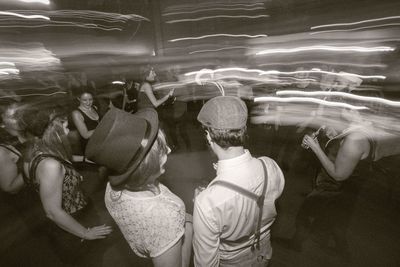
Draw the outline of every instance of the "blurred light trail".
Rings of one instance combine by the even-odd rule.
[[[15,66],[15,63],[11,62],[1,62],[0,60],[0,65]]]
[[[214,3],[207,2],[203,3],[199,3],[186,5],[179,5],[169,6],[163,10],[166,12],[171,12],[184,10],[188,10],[190,11],[199,9],[204,8],[211,8],[209,7],[215,8],[219,8],[238,7],[247,8],[264,6],[264,2],[260,2],[248,4],[243,4],[245,3],[239,4],[232,4]]]
[[[231,67],[229,68],[221,68],[214,70],[208,69],[186,73],[183,75],[187,76],[208,74],[212,75],[216,74],[214,73],[235,71],[249,73],[256,73],[260,75],[290,75],[301,74],[318,73],[322,73],[331,75],[335,75],[341,77],[351,76],[360,78],[365,79],[386,79],[386,76],[380,75],[361,75],[353,73],[344,72],[338,73],[326,71],[323,71],[317,68],[309,70],[302,70],[286,72],[275,70],[264,71],[259,69],[251,69],[236,67]]]
[[[243,8],[227,8],[218,7],[214,8],[206,8],[189,11],[180,11],[165,13],[161,15],[163,16],[167,16],[185,14],[194,14],[209,11],[247,11],[262,10],[266,9],[265,7],[261,7]]]
[[[390,17],[385,17],[373,19],[365,20],[354,22],[345,23],[327,24],[323,25],[313,26],[310,28],[312,30],[322,28],[333,27],[342,26],[355,25],[360,24],[373,22],[387,20],[396,19],[400,19],[400,16],[388,16]]]
[[[323,61],[315,61],[311,60],[313,61],[291,61],[290,63],[282,62],[271,62],[259,64],[258,66],[270,66],[281,65],[288,66],[304,64],[313,64],[332,65],[349,66],[353,67],[372,68],[385,68],[388,66],[385,64],[363,64],[357,63],[343,62]]]
[[[256,97],[253,102],[269,102],[267,101],[276,102],[287,102],[285,103],[295,102],[314,103],[326,106],[333,107],[339,107],[352,109],[357,110],[363,110],[368,109],[367,107],[363,106],[355,106],[350,104],[338,102],[322,100],[320,99],[309,97],[289,97],[285,98],[277,97]]]
[[[216,49],[200,50],[192,51],[187,54],[207,53],[210,52],[215,52],[227,50],[242,49],[250,49],[250,47],[240,46],[232,46],[230,47],[225,47]]]
[[[175,23],[188,22],[192,22],[206,20],[220,18],[240,19],[245,18],[250,19],[267,18],[270,16],[268,15],[216,15],[214,16],[207,16],[191,19],[186,19],[172,20],[166,21],[166,23],[171,24]]]
[[[292,95],[313,96],[337,96],[342,97],[349,98],[362,101],[369,101],[383,104],[395,107],[400,107],[400,102],[398,101],[393,101],[382,98],[377,97],[363,96],[352,94],[351,93],[326,91],[318,91],[308,92],[296,90],[287,90],[283,91],[277,91],[276,94],[277,95],[281,96],[286,95]]]
[[[242,38],[254,38],[267,37],[267,35],[263,34],[256,35],[238,34],[228,34],[222,33],[220,34],[216,34],[206,35],[195,37],[189,37],[173,39],[168,41],[169,42],[174,42],[190,40],[197,40],[209,38],[222,37]]]
[[[11,74],[19,74],[19,70],[14,68],[0,68],[0,70],[2,73]]]
[[[54,26],[65,27],[76,27],[92,29],[97,29],[107,31],[123,31],[124,27],[129,26],[129,22],[132,21],[139,22],[139,26],[141,21],[150,21],[149,19],[139,15],[133,14],[125,14],[111,13],[87,10],[17,10],[20,15],[24,17],[29,17],[40,16],[46,18],[48,18],[47,23],[41,23],[37,20],[32,23],[32,21],[26,22],[25,19],[19,19],[11,20],[7,18],[1,17],[1,15],[7,15],[7,13],[18,14],[14,12],[0,12],[0,28],[37,28]],[[41,15],[36,15],[39,11]]]
[[[37,3],[49,5],[50,3],[50,1],[48,0],[20,0],[18,1],[29,3]]]
[[[120,81],[113,81],[112,84],[124,85],[125,83],[126,82]]]
[[[38,93],[28,94],[18,95],[18,97],[22,97],[37,96],[52,96],[58,94],[67,94],[67,92],[59,91],[60,92],[56,92],[45,94]],[[0,96],[0,99],[4,98],[8,98],[13,97],[15,96]]]
[[[386,46],[370,47],[348,46],[339,47],[331,46],[326,46],[320,45],[322,46],[312,46],[292,48],[282,49],[269,49],[261,51],[256,53],[256,55],[276,54],[283,53],[295,53],[307,51],[322,51],[343,52],[358,52],[362,53],[381,52],[393,51],[396,49],[391,47]]]
[[[362,30],[367,29],[384,27],[395,26],[400,26],[400,23],[391,23],[389,24],[384,24],[367,26],[355,28],[349,29],[328,30],[322,31],[313,32],[309,33],[311,35],[328,33],[339,32],[348,32]]]
[[[0,15],[13,16],[14,16],[27,19],[37,19],[50,20],[50,18],[46,16],[38,15],[25,15],[13,12],[4,11],[0,11]]]

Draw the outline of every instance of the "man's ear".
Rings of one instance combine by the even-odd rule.
[[[206,138],[209,145],[211,145],[212,141],[209,131],[205,130],[206,134]]]

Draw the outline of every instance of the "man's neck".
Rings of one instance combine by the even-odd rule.
[[[225,160],[235,158],[244,154],[245,152],[244,148],[241,146],[239,147],[230,147],[226,149],[220,148],[222,147],[217,147],[214,151],[216,154],[218,158],[218,160]]]

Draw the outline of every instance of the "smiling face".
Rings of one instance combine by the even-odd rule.
[[[155,71],[152,69],[151,69],[146,77],[146,80],[149,82],[154,82],[157,75]]]
[[[93,98],[92,94],[86,92],[82,94],[81,95],[78,99],[81,107],[83,107],[87,109],[90,109],[92,107],[93,103]]]

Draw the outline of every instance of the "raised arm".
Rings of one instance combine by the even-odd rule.
[[[85,139],[89,139],[93,133],[95,131],[93,130],[88,130],[86,124],[84,123],[84,119],[82,115],[79,111],[75,110],[72,113],[72,119],[80,135]]]
[[[173,94],[173,90],[171,90],[169,94],[166,95],[160,99],[156,99],[156,98],[153,92],[152,87],[149,83],[144,83],[141,88],[142,92],[143,90],[155,108],[156,108],[161,105],[166,101],[167,101],[169,97]]]
[[[345,137],[340,147],[335,160],[333,161],[329,158],[321,148],[318,142],[309,136],[307,134],[304,138],[303,142],[309,145],[320,161],[322,165],[329,175],[334,179],[338,181],[342,181],[347,179],[353,172],[360,160],[364,158],[369,154],[370,146],[368,141],[365,136],[360,134],[354,133]]]
[[[80,238],[89,240],[105,238],[112,231],[111,227],[103,225],[91,228],[85,228],[62,208],[62,190],[65,171],[64,167],[56,160],[49,158],[41,161],[36,170],[36,176],[40,185],[39,190],[41,200],[46,216],[61,228],[70,233]]]
[[[17,166],[17,162],[19,158],[16,154],[1,146],[0,147],[0,188],[4,191],[10,193],[16,193],[23,187],[24,183],[22,175],[19,171]]]

